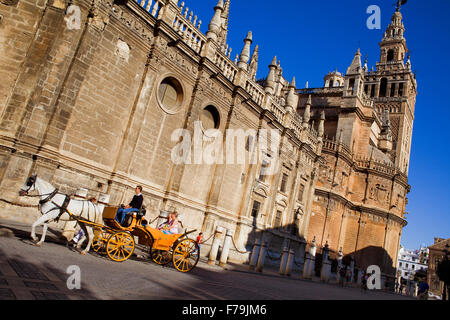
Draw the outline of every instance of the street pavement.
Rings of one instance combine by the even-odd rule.
[[[379,291],[364,292],[358,288],[345,287],[313,281],[301,280],[299,275],[294,274],[290,277],[279,276],[275,270],[266,270],[262,273],[251,271],[244,265],[211,266],[202,258],[195,269],[186,274],[176,271],[172,266],[162,267],[151,262],[134,256],[123,263],[114,262],[93,252],[85,256],[59,240],[60,231],[49,227],[46,242],[39,248],[31,242],[29,225],[0,219],[0,299],[21,300],[90,300],[94,299],[183,300],[410,300],[410,297]],[[69,290],[66,283],[71,273],[67,272],[69,266],[79,266],[81,273],[81,288]],[[39,227],[36,234],[40,236],[41,229]]]

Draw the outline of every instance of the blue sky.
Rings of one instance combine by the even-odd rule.
[[[396,0],[343,0],[301,1],[287,0],[280,2],[264,0],[231,0],[231,8],[228,43],[233,49],[232,58],[242,50],[244,37],[250,29],[253,33],[253,46],[259,44],[259,67],[257,77],[261,78],[267,76],[268,66],[275,55],[280,60],[285,78],[290,79],[295,75],[297,87],[303,87],[307,80],[310,87],[322,87],[324,75],[337,68],[343,74],[351,62],[356,51],[359,46],[364,57],[367,53],[369,69],[379,60],[379,43],[395,9]],[[418,248],[421,244],[432,245],[434,237],[450,237],[450,210],[447,201],[450,197],[449,151],[450,131],[450,103],[447,95],[450,91],[450,0],[410,0],[402,9],[403,19],[406,29],[405,36],[411,55],[412,68],[417,72],[418,88],[409,177],[409,182],[412,187],[406,212],[408,224],[403,230],[401,245],[411,249]],[[186,0],[186,5],[203,21],[201,29],[206,32],[217,0]],[[381,10],[381,30],[369,30],[365,24],[370,15],[365,12],[370,5],[378,5]]]

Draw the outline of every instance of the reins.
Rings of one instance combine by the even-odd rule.
[[[31,198],[35,197],[48,196],[46,199],[42,200],[40,200],[38,205],[35,205],[23,204],[12,201],[6,199],[0,198],[0,201],[4,202],[10,205],[21,207],[34,208],[39,208],[40,206],[41,205],[47,202],[58,193],[58,190],[56,189],[51,193],[39,195],[33,195],[25,194],[22,196],[27,197],[31,197]]]

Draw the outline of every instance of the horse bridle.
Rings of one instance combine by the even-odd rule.
[[[47,196],[46,198],[39,201],[39,207],[48,202],[57,194],[58,194],[58,188],[54,188],[56,189],[50,193],[38,195],[29,195],[28,192],[35,184],[37,179],[37,175],[33,175],[27,180],[26,184],[29,188],[26,190],[21,189],[19,192],[20,195],[25,196],[23,195],[30,197],[36,197]],[[55,218],[55,221],[58,222],[60,217],[63,213],[67,211],[67,207],[69,202],[70,202],[70,197],[66,195],[63,204],[60,206],[54,202],[52,201],[56,208],[52,208],[44,214],[47,214],[52,211],[56,210],[60,210],[60,211],[59,215]]]
[[[37,181],[37,176],[30,176],[26,184],[28,187],[28,189],[26,190],[21,190],[25,196],[30,197],[35,197],[48,196],[44,199],[39,201],[39,204],[42,205],[49,201],[58,193],[58,189],[56,187],[55,190],[52,192],[47,194],[35,195],[29,195],[28,192],[34,185],[35,188],[36,179]]]

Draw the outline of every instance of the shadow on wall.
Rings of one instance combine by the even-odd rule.
[[[298,231],[295,224],[290,224],[284,226],[276,227],[263,230],[259,229],[255,229],[251,232],[245,245],[246,250],[251,251],[258,238],[261,244],[264,240],[267,247],[267,253],[264,265],[267,266],[279,267],[283,250],[285,248],[293,250],[295,257],[293,269],[301,269],[300,263],[303,262],[307,252],[312,248],[312,241],[307,242],[305,238],[298,236]],[[380,267],[382,273],[390,278],[387,284],[394,286],[394,276],[396,270],[393,265],[393,261],[386,250],[381,247],[373,246],[368,247],[352,252],[347,252],[343,257],[342,261],[343,265],[350,266],[353,258],[355,268],[354,277],[356,282],[359,270],[366,271],[369,266],[376,265]],[[316,245],[315,266],[315,275],[319,277],[322,266],[323,247]],[[329,249],[328,259],[331,261],[331,272],[336,274],[338,263],[338,252]]]

